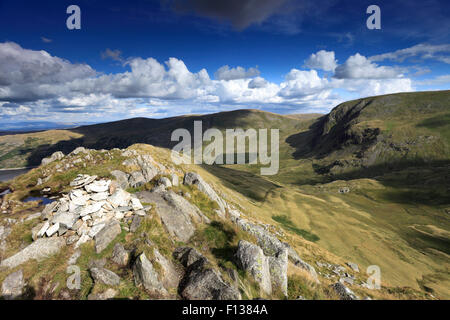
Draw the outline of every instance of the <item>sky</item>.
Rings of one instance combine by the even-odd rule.
[[[185,114],[207,113],[246,108],[259,109],[283,114],[300,113],[326,113],[341,102],[362,97],[399,92],[450,89],[450,2],[446,0],[402,1],[306,0],[171,0],[105,1],[97,0],[47,1],[0,0],[0,124],[28,121],[49,121],[61,123],[93,123],[136,117],[160,118]],[[66,22],[70,15],[65,10],[75,3],[81,10],[81,29],[68,30]],[[380,8],[381,29],[367,29],[366,21],[371,15],[365,11],[373,3]]]

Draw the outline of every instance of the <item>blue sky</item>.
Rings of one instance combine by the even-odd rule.
[[[29,121],[96,122],[141,116],[162,117],[190,113],[204,113],[243,108],[255,108],[282,113],[326,112],[339,103],[349,99],[393,92],[450,89],[450,6],[448,1],[395,1],[247,0],[221,0],[89,1],[41,1],[1,0],[0,5],[0,122]],[[73,3],[81,8],[81,30],[68,30],[66,26],[66,8]],[[381,8],[381,30],[369,30],[366,26],[366,9],[373,3]]]

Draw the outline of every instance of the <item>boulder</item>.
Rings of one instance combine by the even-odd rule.
[[[95,268],[95,267],[89,269],[91,275],[95,282],[96,283],[100,282],[101,283],[112,286],[119,285],[120,281],[120,277],[118,275],[111,271],[107,269],[103,268]]]
[[[148,291],[152,294],[160,296],[166,296],[168,293],[159,279],[158,274],[151,263],[143,252],[136,260],[133,266],[133,272],[136,286],[142,286]]]
[[[186,242],[192,237],[195,231],[195,227],[190,218],[187,214],[173,203],[169,203],[164,199],[162,194],[153,192],[144,191],[139,193],[138,195],[141,201],[148,203],[156,203],[156,212],[159,216],[163,224],[171,236],[175,237],[179,240]]]
[[[25,284],[23,276],[23,270],[19,270],[15,272],[8,275],[4,280],[2,284],[2,298],[9,300],[20,298],[22,295],[24,290]]]
[[[73,150],[70,154],[71,155],[77,155],[81,153],[86,154],[90,153],[89,152],[86,148],[82,147],[77,147],[77,148]]]
[[[52,162],[63,159],[65,155],[60,151],[56,151],[58,152],[54,152],[50,157],[44,158],[41,161],[41,165],[46,165]]]
[[[147,181],[141,171],[135,171],[131,173],[129,179],[129,185],[134,188],[139,187],[145,184]]]
[[[162,177],[158,180],[158,184],[160,184],[164,186],[166,188],[172,187],[172,184],[170,180],[166,177]]]
[[[224,281],[219,273],[208,266],[208,260],[193,249],[191,248],[179,248],[173,255],[179,257],[185,262],[184,265],[187,266],[184,276],[179,285],[179,293],[182,298],[189,300],[237,300],[242,298],[238,290]],[[191,259],[186,259],[189,255]]]
[[[154,253],[155,263],[158,263],[160,265],[162,272],[161,277],[162,275],[162,282],[165,288],[177,288],[179,284],[180,280],[180,274],[175,267],[172,262],[159,252],[158,248],[154,248],[153,253]]]
[[[238,249],[236,254],[237,262],[240,268],[244,270],[250,274],[260,286],[261,289],[269,296],[272,292],[272,287],[271,280],[269,263],[269,259],[264,255],[263,250],[259,247],[251,243],[244,240],[240,240],[238,244]]]
[[[25,248],[21,251],[10,257],[4,260],[0,264],[0,266],[3,267],[13,268],[22,264],[32,259],[41,260],[57,253],[66,243],[64,239],[57,237],[51,238],[42,238],[38,239]]]
[[[169,205],[182,212],[186,216],[190,218],[197,223],[205,222],[206,223],[210,223],[210,219],[205,216],[197,207],[181,196],[170,190],[161,194],[165,201],[166,200]]]
[[[288,267],[288,250],[286,249],[279,252],[276,256],[272,256],[268,257],[270,274],[271,282],[272,286],[272,290],[277,289],[281,291],[285,297],[289,296],[287,291],[288,285],[288,279],[287,275]]]
[[[129,183],[128,182],[129,178],[128,174],[125,173],[119,170],[113,170],[115,171],[111,171],[111,175],[113,175],[118,184],[118,185],[120,188],[125,190],[126,189],[129,187]]]
[[[331,285],[331,287],[339,296],[341,300],[359,300],[359,297],[355,295],[353,291],[340,282],[334,283],[336,284]]]
[[[112,299],[118,294],[117,290],[111,289],[113,288],[108,288],[105,292],[101,293],[92,293],[88,295],[88,300],[107,300]]]
[[[179,184],[179,179],[178,175],[174,174],[171,175],[171,180],[172,186],[178,186]]]
[[[95,247],[96,253],[99,253],[103,251],[121,232],[121,227],[119,222],[115,220],[113,221],[112,221],[106,225],[96,234],[94,238],[95,242]]]
[[[111,260],[115,263],[120,266],[127,266],[128,264],[129,258],[129,254],[127,250],[125,250],[124,246],[120,243],[116,243],[116,245],[114,247]]]
[[[136,232],[140,225],[142,220],[142,217],[138,215],[134,215],[132,222],[130,226],[130,232],[134,233],[135,232]]]
[[[180,247],[176,248],[173,254],[174,258],[176,259],[186,268],[188,267],[203,257],[195,248],[185,247]]]

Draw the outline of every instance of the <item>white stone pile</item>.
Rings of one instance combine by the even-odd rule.
[[[70,184],[73,189],[68,194],[64,195],[58,200],[47,205],[42,213],[42,218],[45,220],[35,235],[35,238],[58,236],[63,236],[67,237],[67,243],[72,245],[74,242],[76,247],[92,239],[106,226],[115,221],[127,220],[132,221],[134,216],[145,216],[149,207],[145,208],[137,198],[119,187],[115,181],[102,179],[98,180],[97,176],[79,175]]]

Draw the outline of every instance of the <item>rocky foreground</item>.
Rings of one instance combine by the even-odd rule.
[[[78,148],[65,157],[60,151],[45,159],[33,175],[35,181],[34,190],[52,194],[51,183],[58,174],[88,166],[96,166],[116,158],[121,159],[120,167],[127,170],[110,169],[108,177],[80,173],[62,187],[64,191],[53,196],[53,201],[40,210],[18,218],[11,218],[14,206],[19,204],[11,198],[17,190],[4,197],[2,205],[2,224],[0,228],[0,250],[3,258],[0,263],[1,294],[4,299],[31,298],[26,274],[30,274],[30,264],[35,268],[53,263],[51,258],[63,256],[65,260],[58,262],[61,267],[60,273],[54,275],[60,282],[49,279],[40,290],[46,298],[69,299],[82,298],[76,293],[83,289],[71,287],[61,280],[66,268],[83,264],[91,284],[87,294],[87,299],[102,299],[123,298],[125,288],[130,291],[129,298],[174,299],[212,299],[285,298],[289,296],[288,268],[294,268],[319,287],[322,281],[331,282],[327,289],[339,299],[360,299],[347,285],[368,288],[364,281],[357,283],[355,275],[359,273],[358,266],[351,263],[346,266],[317,262],[319,268],[330,272],[317,272],[313,266],[304,261],[290,244],[280,239],[285,236],[282,230],[247,217],[239,206],[230,201],[197,173],[157,162],[152,155],[142,153],[135,149],[100,151]],[[207,242],[214,234],[205,233],[209,237],[203,238],[198,235],[209,227],[220,231],[227,227],[225,235],[233,233],[235,245],[211,249]],[[8,246],[15,229],[25,225],[31,227],[31,243],[12,250]]]

